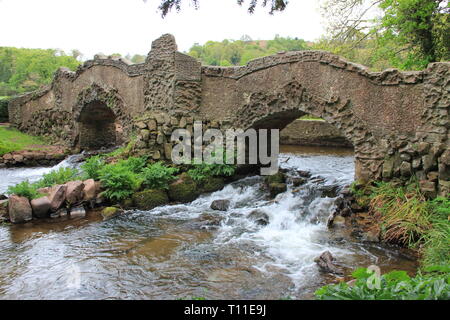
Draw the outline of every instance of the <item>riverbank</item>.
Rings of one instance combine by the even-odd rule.
[[[336,210],[329,218],[327,224],[331,229],[339,218],[343,219],[345,224],[353,230],[350,232],[364,241],[377,242],[399,246],[408,250],[419,262],[419,274],[409,275],[403,271],[390,272],[383,275],[378,267],[357,270],[352,273],[353,279],[349,282],[343,281],[334,285],[328,285],[316,291],[316,297],[320,299],[433,299],[450,300],[450,197],[427,198],[420,190],[419,183],[412,179],[407,185],[391,182],[375,182],[364,185],[353,184],[351,188],[343,193]],[[373,281],[378,281],[379,285],[375,286]]]

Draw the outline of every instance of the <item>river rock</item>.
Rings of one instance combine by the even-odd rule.
[[[78,206],[70,209],[70,218],[81,218],[86,216],[86,212],[83,206]]]
[[[306,178],[310,178],[311,177],[311,173],[307,171],[301,170],[297,170],[297,174],[302,177]]]
[[[269,216],[264,212],[261,210],[258,209],[254,210],[246,217],[258,224],[261,225],[265,226],[265,225],[269,224]]]
[[[334,263],[335,259],[329,251],[325,251],[318,257],[313,260],[315,261],[318,266],[320,271],[326,273],[331,273],[339,275],[343,275],[343,271]]]
[[[220,190],[225,186],[225,182],[223,178],[221,177],[209,177],[206,181],[202,182],[202,184],[198,186],[198,189],[199,193],[205,193],[214,192]]]
[[[277,173],[273,175],[266,176],[265,179],[266,184],[269,185],[273,183],[285,183],[286,181],[286,176],[284,173],[280,172]]]
[[[227,211],[230,205],[230,200],[224,199],[220,199],[222,200],[214,200],[211,204],[210,208],[214,210],[223,211]]]
[[[55,212],[62,206],[65,201],[66,197],[66,192],[67,186],[65,185],[57,185],[53,187],[52,187],[51,191],[48,197],[50,201],[51,206],[50,209],[51,211]]]
[[[301,177],[293,177],[292,179],[292,183],[294,187],[298,187],[306,183],[307,180],[305,178]]]
[[[65,195],[66,197],[66,201],[70,204],[74,204],[82,200],[83,198],[83,191],[84,185],[82,181],[78,180],[76,181],[71,181],[67,183],[66,184],[67,187]]]
[[[33,215],[38,218],[44,218],[48,217],[48,214],[51,208],[51,203],[48,197],[46,196],[42,196],[44,197],[37,198],[30,201],[30,202],[32,209]]]
[[[11,223],[23,223],[32,220],[32,209],[29,200],[25,197],[21,197],[16,195],[12,195],[9,197],[8,208],[9,215]]]
[[[0,221],[8,220],[9,219],[8,212],[8,200],[0,200]]]
[[[135,207],[140,210],[150,210],[158,206],[164,205],[170,202],[167,194],[165,190],[155,189],[148,189],[143,191],[133,194],[132,199]]]
[[[287,191],[287,185],[284,183],[270,183],[268,186],[270,194],[270,195],[273,199],[277,195],[279,194]]]
[[[199,193],[197,189],[197,185],[195,181],[187,174],[183,173],[178,180],[170,185],[168,190],[169,198],[173,201],[179,202],[183,203],[190,202],[196,199]]]
[[[0,200],[7,200],[8,198],[6,195],[2,194],[0,194]]]
[[[103,220],[107,220],[117,216],[118,215],[123,212],[123,211],[118,208],[114,207],[105,207],[101,212],[101,214],[103,218]]]
[[[85,201],[89,201],[95,199],[99,191],[98,188],[99,184],[97,184],[93,179],[89,179],[84,181],[83,182],[84,186],[83,191],[83,198]]]

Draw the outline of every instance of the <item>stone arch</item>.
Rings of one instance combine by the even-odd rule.
[[[353,145],[355,152],[356,178],[361,179],[377,178],[381,177],[384,153],[379,143],[375,137],[362,120],[356,117],[352,110],[352,103],[349,99],[341,101],[340,97],[332,96],[325,98],[310,94],[299,82],[294,80],[270,92],[262,91],[252,93],[245,104],[236,111],[237,117],[230,122],[245,130],[249,128],[262,129],[282,129],[293,121],[306,114],[316,116],[335,126]]]
[[[105,87],[95,83],[81,91],[78,95],[77,102],[73,109],[74,120],[79,125],[74,138],[74,145],[78,145],[80,148],[93,149],[97,149],[103,147],[109,147],[126,142],[130,133],[131,121],[130,117],[127,115],[125,106],[123,100],[119,95],[116,89]]]

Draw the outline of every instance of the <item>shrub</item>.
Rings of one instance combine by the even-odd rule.
[[[352,275],[357,281],[351,286],[344,281],[338,284],[325,286],[317,290],[315,293],[316,298],[320,300],[446,300],[450,299],[450,277],[448,273],[423,275],[419,274],[411,279],[405,271],[393,271],[383,275],[379,279],[378,285],[376,285],[376,276],[364,268],[356,270]]]
[[[178,169],[165,166],[162,162],[158,162],[147,167],[143,169],[142,173],[143,185],[149,188],[154,189],[168,189],[169,183],[175,179],[174,174],[178,172]]]
[[[99,180],[101,171],[105,165],[105,163],[101,157],[99,156],[93,156],[86,160],[81,166],[82,169],[84,173],[84,178],[86,179],[90,179]]]
[[[27,180],[13,186],[8,187],[7,194],[14,194],[19,196],[28,198],[30,200],[37,198],[38,198],[43,195],[37,192],[37,188],[35,184],[32,184]]]
[[[125,166],[117,164],[111,164],[106,166],[101,170],[100,175],[100,180],[103,186],[106,190],[102,193],[107,199],[121,201],[131,196],[133,192],[139,189],[142,182],[142,180],[139,175],[129,170],[129,168]]]
[[[75,180],[79,178],[79,172],[77,169],[68,167],[62,167],[57,170],[50,171],[49,173],[43,175],[43,177],[37,182],[35,184],[37,188],[49,187],[60,184],[64,184],[69,181]]]

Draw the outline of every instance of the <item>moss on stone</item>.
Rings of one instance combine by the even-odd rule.
[[[199,193],[205,193],[217,191],[221,189],[225,186],[225,182],[223,178],[221,177],[210,177],[202,181],[201,185],[198,186],[198,189]]]
[[[190,176],[185,173],[183,173],[177,181],[173,183],[169,186],[169,197],[172,201],[181,202],[183,203],[192,201],[196,199],[199,194],[196,183]]]
[[[269,187],[270,196],[273,198],[280,193],[286,192],[287,191],[287,187],[285,183],[271,183],[270,182]]]
[[[110,218],[114,217],[119,214],[121,210],[119,208],[113,207],[105,207],[101,212],[101,214],[104,220],[110,219]]]
[[[148,189],[143,191],[135,193],[132,197],[134,205],[141,210],[150,210],[158,206],[164,205],[168,203],[169,199],[167,193],[163,190],[152,189]]]
[[[286,179],[286,178],[285,174],[279,172],[273,175],[267,176],[266,176],[265,180],[266,184],[271,185],[269,184],[276,183],[285,183]]]

